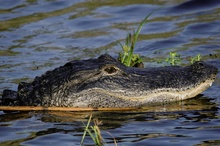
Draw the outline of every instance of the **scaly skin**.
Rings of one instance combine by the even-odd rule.
[[[215,79],[218,72],[217,68],[200,61],[185,67],[175,66],[152,68],[137,68],[127,67],[108,55],[101,55],[98,59],[77,60],[66,63],[65,65],[48,72],[39,77],[36,77],[32,83],[20,83],[18,87],[18,91],[4,90],[2,98],[2,105],[18,105],[23,106],[27,105],[36,106],[49,106],[72,107],[138,107],[149,104],[163,103],[182,100],[194,97],[208,88]]]

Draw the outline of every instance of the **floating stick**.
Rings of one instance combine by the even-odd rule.
[[[0,106],[0,112],[1,110],[6,111],[120,111],[133,110],[138,108],[133,107],[127,108],[94,108],[90,107],[86,108],[74,107],[51,107],[35,106]]]

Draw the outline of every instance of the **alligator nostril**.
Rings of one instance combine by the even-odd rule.
[[[113,74],[113,73],[117,72],[117,69],[114,67],[107,67],[103,70],[105,71],[109,74]]]
[[[201,66],[203,66],[205,65],[201,62],[197,63]]]

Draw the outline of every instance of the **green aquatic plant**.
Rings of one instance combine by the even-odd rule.
[[[122,53],[119,53],[119,58],[117,59],[125,65],[128,66],[136,66],[136,65],[141,63],[142,61],[142,60],[139,54],[134,54],[134,50],[135,46],[136,43],[141,30],[144,24],[146,24],[149,17],[153,12],[152,12],[148,14],[140,23],[136,31],[134,30],[133,29],[133,33],[128,33],[127,37],[126,38],[125,44],[123,45],[119,42],[120,45],[123,51]]]
[[[93,123],[95,123],[91,126],[92,115],[91,114],[88,120],[86,126],[84,123],[84,131],[81,141],[81,145],[83,145],[85,138],[86,134],[88,133],[91,138],[96,146],[102,146],[106,144],[106,143],[103,138],[101,134],[101,131],[99,127],[102,123],[102,122],[97,119],[98,118],[93,119]],[[112,137],[114,141],[114,145],[117,146],[117,143],[115,138],[108,132],[105,133],[107,133]]]
[[[134,54],[135,45],[136,43],[141,30],[144,25],[145,24],[146,24],[149,17],[154,11],[150,13],[140,22],[140,23],[136,31],[134,30],[133,29],[133,33],[128,33],[125,40],[125,44],[123,46],[119,41],[118,43],[121,47],[123,51],[124,52],[120,52],[119,55],[118,60],[125,65],[129,67],[143,67],[143,63],[142,59],[139,54]],[[161,63],[164,61],[170,64],[171,65],[178,65],[181,63],[182,59],[180,57],[182,56],[176,52],[170,52],[169,55],[169,57],[164,60],[156,60],[156,62]],[[196,56],[191,58],[190,60],[190,64],[192,64],[197,61],[200,61],[201,59],[201,55],[199,54]]]
[[[102,137],[101,132],[99,128],[99,126],[101,123],[101,122],[97,120],[99,119],[95,119],[93,120],[94,124],[93,126],[90,126],[91,118],[92,120],[92,115],[90,115],[89,119],[86,126],[84,125],[85,127],[83,135],[81,142],[81,145],[83,145],[86,134],[88,133],[89,135],[92,139],[95,144],[95,145],[100,146],[104,145],[104,139]]]
[[[170,52],[169,55],[169,57],[165,59],[165,63],[166,62],[172,65],[177,65],[181,63],[181,59],[180,56],[182,55],[175,53],[177,52]]]
[[[181,55],[176,52],[170,52],[169,55],[169,57],[163,60],[166,62],[172,65],[178,65],[182,62],[183,58],[182,60]],[[191,64],[192,64],[197,61],[201,61],[201,54],[199,54],[195,56],[190,58],[190,61],[188,60],[190,63]],[[157,59],[156,62],[158,63]],[[160,62],[161,63],[164,61]]]
[[[192,64],[197,61],[200,61],[201,59],[201,54],[196,55],[198,56],[191,57],[190,62],[190,64]]]

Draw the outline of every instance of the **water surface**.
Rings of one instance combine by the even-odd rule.
[[[183,59],[182,65],[187,64],[190,57],[201,54],[203,60],[215,65],[220,70],[220,1],[214,0],[194,0],[190,1],[182,0],[161,0],[141,1],[143,0],[129,1],[113,0],[109,1],[93,0],[95,1],[83,0],[70,1],[48,0],[0,0],[0,96],[4,89],[17,90],[17,84],[22,81],[31,82],[34,77],[42,74],[46,71],[62,65],[68,61],[75,59],[84,59],[96,57],[102,54],[107,53],[116,57],[121,50],[117,42],[121,40],[122,44],[128,32],[132,32],[146,15],[155,10],[156,10],[150,17],[148,23],[143,27],[137,43],[135,53],[139,53],[144,58],[145,66],[160,66],[165,64],[157,64],[148,61],[163,59],[169,56],[169,52],[173,51],[179,53]],[[93,116],[98,118],[103,123],[100,127],[104,138],[108,145],[115,145],[112,136],[116,139],[119,145],[205,145],[220,145],[220,138],[219,134],[220,126],[220,112],[219,108],[220,98],[220,75],[209,89],[197,97],[197,98],[155,109],[142,110],[122,112],[92,112]],[[0,110],[0,145],[80,145],[83,132],[83,122],[85,123],[91,112],[25,112],[5,113]],[[86,145],[94,145],[89,137],[86,137]]]

